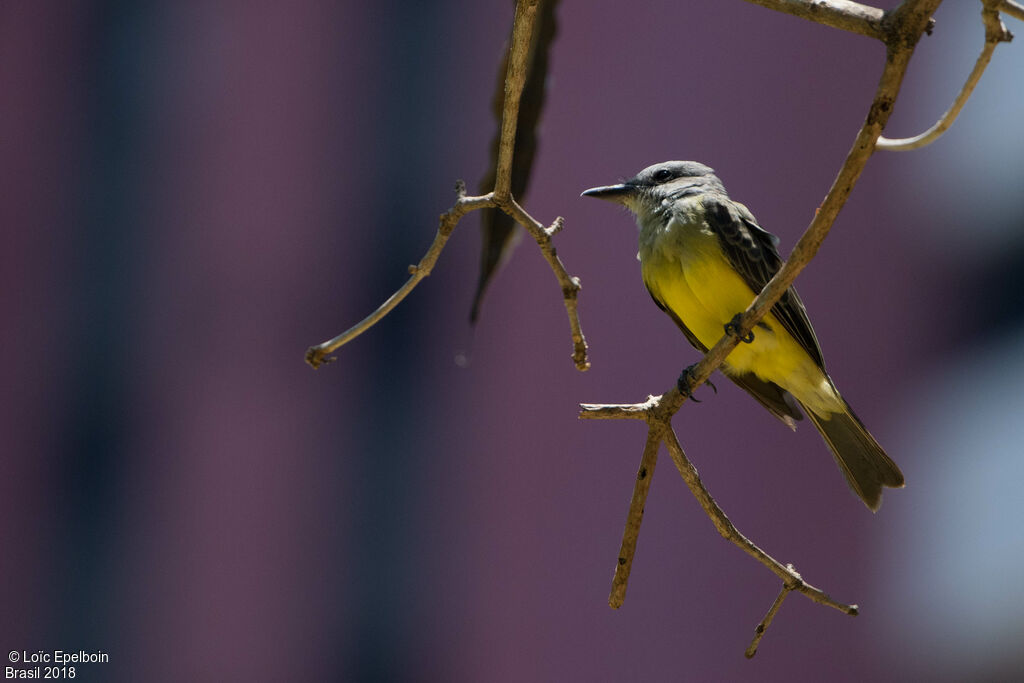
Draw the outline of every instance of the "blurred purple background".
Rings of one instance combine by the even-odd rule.
[[[1024,162],[1021,46],[1002,46],[961,119],[943,140],[920,152],[875,155],[818,258],[798,280],[835,380],[907,476],[907,489],[888,492],[877,516],[850,494],[819,436],[805,425],[793,435],[728,382],[674,420],[684,447],[739,530],[838,599],[861,604],[856,620],[792,596],[750,662],[741,655],[780,586],[772,575],[718,536],[663,453],[651,491],[626,604],[615,612],[605,603],[644,436],[639,423],[578,421],[579,402],[632,402],[666,390],[697,354],[649,300],[638,275],[635,228],[627,214],[578,194],[669,158],[699,159],[715,167],[731,192],[791,249],[824,196],[866,112],[885,54],[875,42],[739,2],[563,2],[539,153],[526,208],[540,221],[567,218],[556,244],[569,271],[582,279],[580,312],[594,367],[576,372],[557,284],[533,245],[525,240],[491,288],[476,330],[467,324],[479,246],[478,215],[460,225],[431,276],[396,311],[315,373],[302,362],[303,351],[361,319],[398,287],[429,244],[458,177],[475,187],[486,168],[494,74],[511,24],[512,3],[38,2],[0,4],[0,288],[3,475],[0,479],[0,649],[104,650],[111,663],[80,666],[78,680],[594,681],[731,680],[796,681],[1015,680],[1024,670],[1024,534],[1021,530],[1024,354]],[[947,107],[982,45],[978,3],[949,3],[915,58],[888,132],[915,135]]]

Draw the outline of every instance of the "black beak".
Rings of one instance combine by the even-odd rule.
[[[614,202],[621,203],[624,197],[628,196],[634,189],[631,185],[621,183],[616,185],[604,186],[588,189],[581,193],[581,196],[592,197]]]

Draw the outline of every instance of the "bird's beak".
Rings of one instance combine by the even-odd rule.
[[[588,189],[581,193],[581,196],[593,197],[622,204],[624,199],[630,195],[634,188],[630,185],[623,183],[615,185],[604,186]]]

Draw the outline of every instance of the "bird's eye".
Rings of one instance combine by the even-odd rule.
[[[656,182],[664,182],[671,179],[673,176],[672,172],[668,169],[661,169],[654,173],[653,177]]]

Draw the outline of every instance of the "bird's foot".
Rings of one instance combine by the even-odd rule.
[[[740,328],[740,319],[743,314],[737,313],[732,319],[731,321],[724,326],[725,333],[736,337],[741,341],[748,344],[754,342],[754,334],[752,330],[745,336],[740,336],[739,332]]]
[[[677,387],[682,395],[686,396],[690,400],[696,403],[702,402],[693,396],[694,385],[694,370],[696,363],[687,367],[682,371],[677,380]],[[711,387],[715,394],[717,394],[717,388],[709,379],[704,382]]]

